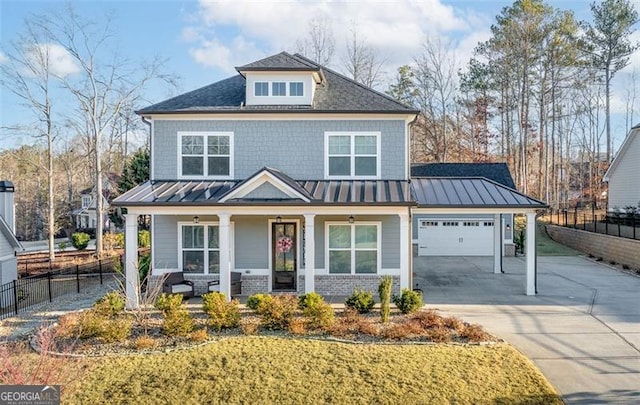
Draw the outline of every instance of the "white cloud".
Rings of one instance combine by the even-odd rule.
[[[489,25],[490,18],[467,9],[444,4],[439,0],[410,0],[355,2],[348,1],[340,2],[326,0],[306,1],[261,2],[238,0],[234,1],[200,1],[196,23],[187,27],[182,31],[182,39],[192,44],[190,54],[199,64],[228,70],[230,65],[248,63],[257,59],[282,50],[293,51],[296,40],[304,37],[307,33],[308,22],[315,17],[326,16],[331,23],[336,47],[333,63],[334,68],[341,66],[347,39],[350,35],[350,29],[356,24],[359,37],[378,50],[380,56],[387,61],[386,72],[393,75],[397,66],[409,63],[419,51],[424,38],[439,36],[458,44],[460,56],[468,57],[476,44],[475,40],[487,38],[485,27],[479,35],[480,29]]]
[[[635,70],[640,70],[640,49],[638,49],[629,57],[629,64],[621,72],[631,73]],[[640,31],[635,31],[630,35],[629,39],[632,44],[636,44],[640,43]]]
[[[8,57],[1,51],[0,52],[0,64],[3,64],[7,62],[8,61]]]
[[[52,43],[48,43],[39,45],[31,49],[26,52],[26,57],[30,59],[30,63],[34,71],[24,72],[27,74],[35,75],[41,73],[37,70],[43,69],[47,64],[51,73],[57,76],[64,77],[79,72],[80,69],[69,52],[65,48],[58,44]]]

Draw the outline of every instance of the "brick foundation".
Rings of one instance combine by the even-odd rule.
[[[349,295],[357,288],[372,292],[376,295],[381,278],[381,275],[319,275],[315,277],[315,291],[320,294],[325,295]],[[392,294],[400,294],[400,280],[399,276],[393,276],[393,281]]]
[[[562,227],[547,224],[546,228],[548,233],[552,239],[560,243],[587,254],[602,258],[606,262],[614,262],[626,265],[636,269],[640,268],[640,241],[601,234],[575,229]]]

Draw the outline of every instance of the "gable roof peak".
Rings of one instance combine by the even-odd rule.
[[[277,54],[266,57],[257,61],[252,62],[245,65],[236,67],[236,70],[240,73],[247,71],[318,71],[321,69],[318,65],[307,60],[300,59],[297,55],[292,55],[284,51]]]

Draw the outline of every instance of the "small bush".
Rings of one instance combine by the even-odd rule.
[[[422,295],[420,292],[410,290],[410,289],[403,288],[400,296],[395,296],[394,294],[393,301],[394,303],[403,314],[406,314],[414,312],[418,310],[423,306]]]
[[[260,321],[258,319],[254,318],[243,318],[240,322],[240,328],[241,330],[244,335],[255,335],[258,331],[260,325]]]
[[[131,331],[133,324],[132,319],[125,317],[119,317],[121,318],[110,319],[106,319],[102,325],[102,329],[97,337],[101,338],[103,340],[108,343],[117,342],[121,342],[127,339],[131,335]]]
[[[372,293],[364,290],[357,289],[345,300],[345,305],[350,308],[357,310],[361,314],[368,313],[372,309],[375,304]]]
[[[99,337],[100,334],[103,329],[103,325],[106,320],[105,316],[101,316],[93,310],[88,310],[82,312],[79,316],[77,325],[76,336],[81,339],[86,339],[95,337]]]
[[[345,308],[345,310],[341,316],[337,318],[333,324],[325,330],[330,334],[337,337],[352,337],[358,334],[373,336],[377,336],[378,332],[376,326],[372,323],[370,318],[361,316],[358,311],[352,308]]]
[[[124,311],[126,302],[124,296],[120,292],[116,291],[112,291],[99,298],[94,304],[94,309],[100,314],[108,317],[112,317],[116,316]]]
[[[82,312],[79,316],[74,335],[81,339],[98,338],[108,343],[113,342],[119,342],[124,340],[130,336],[133,322],[130,318],[120,317],[122,318],[109,318],[93,309]]]
[[[383,338],[387,339],[396,340],[403,340],[422,335],[424,331],[417,322],[407,321],[409,322],[405,322],[394,324],[390,324],[383,328],[380,334]]]
[[[78,250],[84,250],[87,246],[91,237],[87,234],[82,232],[77,232],[72,234],[71,238],[71,242],[74,248]]]
[[[297,335],[302,335],[306,333],[305,322],[305,320],[300,318],[292,318],[289,322],[288,327],[287,325],[287,330],[290,334]]]
[[[62,241],[58,243],[58,249],[59,251],[63,251],[67,249],[69,245],[68,242],[64,241]]]
[[[293,295],[279,295],[275,296],[267,295],[260,301],[256,311],[261,317],[263,328],[274,330],[286,330],[296,311],[298,303],[297,297]]]
[[[486,341],[490,339],[490,335],[484,331],[484,330],[481,326],[476,324],[466,325],[464,329],[460,333],[459,331],[459,336],[466,339],[470,342],[482,342]]]
[[[426,334],[430,341],[437,343],[444,343],[452,341],[452,336],[451,332],[448,328],[442,327],[435,327],[437,328],[432,328],[426,331]]]
[[[227,302],[225,294],[220,292],[214,292],[202,295],[203,305],[203,311],[210,317],[209,324],[217,331],[228,328],[234,328],[238,326],[241,317],[240,313],[239,302],[238,300],[234,300]]]
[[[207,331],[206,328],[205,329],[201,329],[194,331],[189,335],[189,339],[194,342],[202,342],[207,340],[209,336]]]
[[[143,248],[149,248],[150,246],[150,240],[151,240],[150,236],[150,232],[147,230],[142,230],[138,232],[138,247]]]
[[[165,314],[175,310],[182,307],[183,296],[180,294],[168,294],[162,293],[157,299],[155,303],[155,308],[161,311]]]
[[[154,348],[157,344],[156,340],[148,335],[142,335],[135,339],[133,344],[136,349],[139,350]]]
[[[323,297],[316,293],[310,293],[300,296],[298,299],[298,306],[303,310],[303,314],[307,321],[309,328],[314,329],[318,329],[330,327],[333,323],[335,319],[335,313],[331,305],[324,301]]]
[[[444,326],[459,333],[460,331],[464,330],[465,326],[464,322],[458,318],[456,317],[447,317],[442,319],[443,326]]]
[[[109,250],[119,249],[124,248],[124,233],[107,233],[103,235],[103,245],[104,249]]]
[[[181,309],[177,309],[167,312],[164,317],[162,329],[163,329],[163,333],[169,336],[188,336],[192,331],[194,327],[194,320],[189,314],[185,307]]]
[[[60,317],[55,331],[57,336],[62,337],[73,337],[77,335],[78,327],[80,319],[81,314],[77,313],[69,313]]]
[[[412,314],[411,319],[414,321],[419,323],[421,327],[425,330],[431,328],[435,328],[444,326],[445,322],[443,317],[442,317],[432,310],[427,310],[425,311],[420,311]]]
[[[270,296],[267,294],[255,294],[248,297],[246,305],[249,308],[255,311],[256,311],[259,305],[265,297]]]
[[[383,276],[379,285],[378,289],[381,305],[381,319],[383,323],[387,323],[389,321],[390,313],[391,289],[392,289],[393,278],[388,275]]]

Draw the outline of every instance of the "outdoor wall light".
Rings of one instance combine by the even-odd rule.
[[[199,222],[199,218],[198,216],[194,216],[193,218],[193,222],[194,224],[198,224]]]
[[[506,230],[509,231],[511,230],[511,228],[510,224],[506,224]]]
[[[355,219],[353,215],[351,215],[348,219],[349,223],[352,224],[354,223]]]
[[[277,216],[276,219],[276,223],[278,223],[278,224],[282,222],[282,218],[281,216]]]

